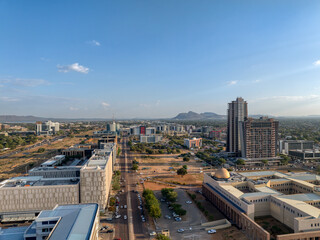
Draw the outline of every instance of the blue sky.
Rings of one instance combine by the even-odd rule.
[[[265,114],[291,116],[320,114],[320,1],[270,0],[250,1],[226,0],[142,0],[84,1],[2,0],[0,4],[0,114],[31,115],[50,117],[111,117],[122,118],[145,117],[174,117],[177,113],[188,111],[226,113],[227,103],[240,95],[249,102],[249,114]]]

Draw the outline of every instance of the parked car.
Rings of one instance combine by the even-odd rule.
[[[212,234],[216,233],[216,230],[214,229],[210,229],[212,230],[208,230],[208,234]]]
[[[179,233],[183,233],[184,231],[184,229],[178,229],[177,232]]]
[[[154,231],[148,234],[151,236],[155,236],[156,234],[156,232]]]

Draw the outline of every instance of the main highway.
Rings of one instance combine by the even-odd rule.
[[[148,232],[146,224],[142,222],[141,217],[141,213],[138,207],[140,205],[137,194],[138,188],[135,184],[139,181],[136,173],[131,170],[133,157],[130,154],[130,150],[128,146],[128,138],[122,138],[120,144],[121,150],[121,154],[119,158],[119,169],[121,172],[121,190],[118,195],[119,199],[119,214],[122,216],[118,219],[114,219],[115,223],[115,232],[114,236],[117,238],[132,240],[137,239],[148,239]],[[128,219],[124,219],[124,215],[126,215]],[[140,192],[141,197],[143,192]],[[124,207],[126,204],[127,208]]]

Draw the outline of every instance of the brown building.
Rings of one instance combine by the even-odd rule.
[[[271,158],[275,158],[277,153],[277,144],[278,128],[279,122],[274,120],[275,119],[269,118],[264,117],[259,119],[254,119],[250,118],[244,121],[242,129],[243,134],[241,134],[242,138],[242,157],[250,159]]]

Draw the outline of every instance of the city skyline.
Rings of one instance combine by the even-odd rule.
[[[187,1],[176,0],[167,2],[147,1],[111,1],[90,3],[86,1],[78,1],[76,5],[63,1],[52,3],[40,1],[25,2],[0,1],[0,29],[2,33],[0,40],[0,115],[31,115],[45,117],[83,118],[171,118],[182,112],[214,112],[226,116],[227,103],[241,95],[250,105],[249,110],[250,114],[263,114],[277,116],[295,116],[320,115],[320,80],[320,53],[319,15],[320,5],[319,1],[284,1],[280,2],[256,1]]]

